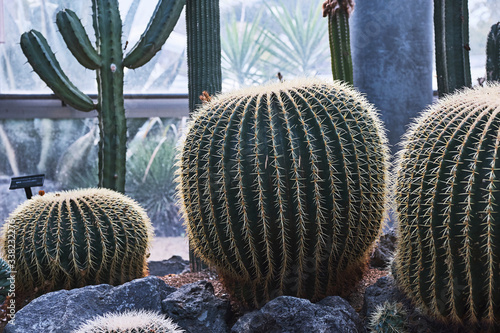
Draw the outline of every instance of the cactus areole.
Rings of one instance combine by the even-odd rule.
[[[122,24],[117,0],[92,0],[93,22],[96,39],[96,48],[92,45],[79,19],[75,13],[67,9],[59,12],[56,17],[57,26],[68,48],[82,66],[96,71],[98,94],[97,104],[75,86],[62,70],[53,52],[42,34],[34,29],[21,35],[21,48],[34,70],[40,77],[54,92],[61,99],[70,106],[81,111],[97,110],[100,130],[99,155],[99,187],[109,188],[123,193],[125,188],[125,173],[127,132],[123,93],[124,67],[137,68],[148,62],[160,49],[172,31],[181,13],[186,0],[160,0],[146,29],[137,43],[125,57],[123,57],[122,32]]]
[[[433,316],[445,321],[455,323],[492,323],[500,321],[500,191],[500,84],[471,89],[467,89],[446,97],[423,113],[415,122],[406,135],[399,161],[396,197],[399,220],[399,240],[396,260],[396,276],[401,287],[414,302],[425,309]]]
[[[248,89],[218,96],[204,104],[192,120],[180,156],[179,189],[191,244],[199,256],[206,262],[216,267],[228,290],[251,307],[257,307],[280,295],[291,295],[315,300],[347,290],[349,283],[355,281],[365,266],[367,254],[379,233],[384,210],[387,151],[383,130],[375,112],[362,96],[353,89],[339,81],[332,84],[312,79],[303,79]]]

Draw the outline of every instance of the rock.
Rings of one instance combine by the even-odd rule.
[[[362,312],[367,319],[376,309],[377,305],[382,305],[386,301],[391,302],[395,301],[397,302],[401,301],[405,298],[399,291],[392,275],[390,275],[379,278],[376,283],[366,289],[364,299],[364,304],[361,312]]]
[[[391,263],[395,249],[397,238],[394,228],[390,229],[381,236],[376,247],[373,252],[370,259],[370,266],[374,268],[379,268],[386,269]]]
[[[189,265],[189,261],[182,259],[182,257],[174,255],[170,259],[161,261],[149,261],[148,264],[149,274],[153,276],[164,276],[170,274],[179,274],[190,271]]]
[[[262,332],[271,333],[300,333],[304,332],[309,333],[358,333],[365,332],[362,322],[355,310],[350,305],[347,301],[340,297],[336,296],[330,296],[315,304],[306,299],[302,299],[289,296],[281,296],[272,300],[259,310],[248,313],[241,317],[232,328],[232,333],[258,333]]]
[[[149,276],[144,278],[135,280],[116,287],[107,284],[95,285],[69,290],[61,290],[43,295],[35,299],[18,312],[15,316],[15,320],[10,322],[5,328],[4,333],[37,333],[41,332],[62,333],[68,333],[79,327],[82,323],[98,315],[110,312],[138,309],[161,311],[161,300],[176,289],[165,284],[160,278]]]
[[[203,280],[198,282],[182,286],[176,291],[168,295],[162,302],[162,306],[163,312],[187,332],[192,333],[202,332],[203,333],[222,333],[228,331],[227,320],[230,314],[230,305],[229,301],[217,298],[214,294],[214,289],[211,283]]]

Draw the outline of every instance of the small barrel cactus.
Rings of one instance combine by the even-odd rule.
[[[8,263],[4,260],[0,258],[0,304],[2,304],[5,300],[9,293],[11,282],[10,277],[11,279],[11,269]]]
[[[368,327],[370,332],[379,333],[404,333],[408,331],[406,321],[407,313],[401,303],[393,302],[385,302],[381,305],[377,306],[375,312],[371,315]]]
[[[2,245],[4,253],[8,252],[9,240],[6,236],[11,229],[15,232],[15,252],[16,290],[29,292],[37,288],[42,291],[76,288],[91,284],[99,284],[103,283],[116,285],[144,276],[147,272],[146,257],[152,236],[152,226],[144,210],[133,200],[117,192],[106,189],[86,189],[46,194],[43,196],[36,196],[22,204],[11,214],[4,225]]]
[[[181,333],[185,330],[180,329],[177,324],[173,323],[171,319],[153,311],[139,310],[131,310],[121,313],[108,313],[102,316],[99,316],[85,323],[75,331],[72,333],[148,333],[152,332],[159,333]]]
[[[396,201],[399,218],[399,237],[396,259],[397,281],[410,298],[434,317],[449,323],[483,323],[487,325],[500,320],[500,202],[500,93],[500,84],[489,84],[484,87],[464,90],[444,98],[432,106],[417,119],[407,133],[399,160],[397,179]]]
[[[375,110],[361,95],[342,82],[328,83],[313,79],[301,79],[251,88],[218,96],[202,106],[191,122],[180,156],[179,190],[191,245],[204,261],[216,267],[228,290],[248,306],[258,306],[280,295],[296,296],[315,300],[347,290],[350,283],[355,283],[366,265],[366,257],[379,233],[384,212],[386,180],[387,149],[385,135]]]
[[[500,81],[500,22],[493,24],[488,35],[487,41],[486,52],[487,57],[486,62],[486,79],[489,81]]]

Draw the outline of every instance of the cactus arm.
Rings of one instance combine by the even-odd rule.
[[[53,90],[55,94],[67,104],[81,111],[87,112],[95,109],[96,107],[90,97],[82,92],[70,81],[61,68],[54,54],[43,35],[39,32],[35,30],[30,31],[22,34],[20,43],[23,52],[34,70],[47,85]]]
[[[97,69],[101,64],[101,58],[91,43],[78,17],[73,11],[67,9],[59,12],[56,16],[56,23],[63,38],[68,48],[78,61],[85,67],[89,69]]]
[[[124,66],[132,69],[140,67],[149,61],[161,48],[174,28],[185,4],[187,0],[160,0],[148,25],[148,26],[137,43],[125,57],[123,61]]]
[[[323,15],[324,17],[328,16],[328,23],[329,39],[331,55],[331,60],[333,79],[338,80],[342,80],[353,85],[353,71],[350,45],[349,16],[353,9],[354,3],[351,1],[346,0],[342,1],[328,0],[323,5]]]
[[[486,69],[487,81],[500,81],[500,22],[492,25],[491,29],[488,35],[487,41],[486,52],[487,57],[486,64]]]
[[[471,86],[471,76],[469,56],[469,51],[468,0],[462,0],[458,1],[450,0],[434,0],[434,7],[435,44],[436,60],[436,66],[439,96],[453,92],[457,89]]]

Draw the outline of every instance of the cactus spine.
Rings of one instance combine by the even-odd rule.
[[[487,41],[486,52],[487,57],[486,64],[486,69],[487,81],[500,81],[500,22],[492,25],[491,29],[488,35]]]
[[[96,104],[75,86],[63,72],[54,54],[42,34],[34,30],[24,33],[21,37],[21,48],[34,70],[59,98],[69,105],[81,111],[97,110],[100,130],[99,155],[99,186],[116,190],[123,193],[125,186],[126,137],[126,123],[123,94],[123,83],[124,67],[136,68],[146,63],[157,53],[168,37],[179,17],[186,0],[160,0],[146,30],[138,42],[127,55],[123,57],[121,38],[122,32],[122,24],[117,0],[92,0],[93,22],[96,38],[96,48],[92,45],[79,19],[75,13],[67,9],[59,12],[56,17],[56,23],[68,48],[82,66],[96,71],[98,91],[98,99]]]
[[[334,80],[342,80],[353,85],[353,71],[350,44],[349,17],[354,8],[354,0],[326,0],[323,5],[323,17],[328,16],[329,42],[330,44],[332,71]]]
[[[500,255],[500,211],[499,207],[500,197],[498,190],[500,175],[500,113],[500,84],[491,84],[484,87],[468,89],[446,97],[431,107],[416,120],[405,136],[404,146],[400,156],[396,195],[397,209],[399,217],[399,240],[396,257],[397,281],[409,297],[431,315],[447,322],[458,323],[468,323],[483,322],[487,324],[500,320],[500,267],[498,259]]]
[[[5,300],[9,293],[9,289],[11,284],[11,269],[8,263],[4,260],[0,258],[0,304],[2,304]]]
[[[189,106],[190,112],[193,112],[201,102],[200,97],[205,90],[210,95],[214,95],[221,91],[222,82],[221,59],[220,20],[219,0],[191,0],[186,3],[187,52],[188,70]]]
[[[31,292],[37,288],[43,291],[81,287],[90,284],[99,284],[104,283],[116,285],[141,277],[147,272],[146,257],[152,236],[152,226],[144,210],[133,200],[117,192],[106,189],[88,189],[46,194],[42,196],[36,196],[22,204],[10,215],[4,226],[2,244],[4,254],[9,252],[9,239],[7,235],[10,230],[15,230],[15,252],[16,290]]]
[[[340,293],[356,280],[366,263],[366,256],[379,233],[384,209],[387,151],[383,130],[373,107],[358,93],[339,81],[332,84],[312,79],[287,81],[222,95],[205,104],[194,117],[180,154],[179,189],[191,245],[202,259],[216,267],[229,291],[249,306],[259,306],[280,295],[290,295],[316,300],[328,295]]]
[[[440,97],[453,92],[457,89],[471,86],[471,76],[469,56],[470,47],[469,40],[468,0],[434,0],[435,51],[436,55],[436,67],[438,87],[438,92]]]
[[[72,333],[148,333],[152,332],[161,333],[180,333],[185,332],[169,318],[165,318],[165,316],[154,311],[138,310],[129,310],[122,313],[108,313],[97,317],[85,323],[75,331]]]
[[[404,333],[408,332],[406,321],[407,314],[402,304],[395,302],[390,302],[385,301],[382,305],[378,305],[374,313],[371,315],[368,326],[371,332],[378,333]]]

